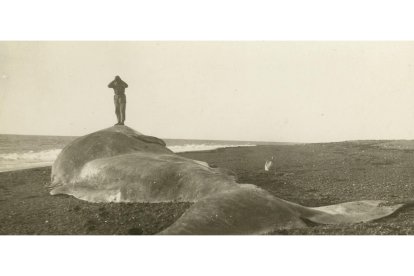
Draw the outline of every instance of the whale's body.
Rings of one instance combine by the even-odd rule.
[[[51,194],[67,194],[91,202],[195,202],[178,220],[160,234],[263,234],[279,229],[306,227],[306,220],[326,224],[355,223],[374,220],[391,214],[403,205],[381,206],[383,201],[359,201],[315,208],[309,208],[277,198],[266,191],[252,184],[239,184],[232,173],[226,170],[209,167],[206,163],[178,156],[169,150],[161,139],[144,135],[125,126],[115,126],[76,139],[64,148],[52,166]]]

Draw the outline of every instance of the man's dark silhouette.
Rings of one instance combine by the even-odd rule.
[[[115,111],[117,117],[118,123],[115,125],[124,125],[125,118],[126,102],[125,88],[127,88],[128,84],[123,81],[119,76],[116,76],[114,80],[108,85],[109,88],[113,88],[115,93],[114,97]]]

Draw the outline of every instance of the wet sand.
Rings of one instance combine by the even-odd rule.
[[[230,148],[209,151],[180,153],[182,156],[207,162],[212,166],[227,168],[235,172],[239,183],[249,183],[257,185],[278,197],[307,206],[319,206],[351,201],[370,199],[387,200],[391,204],[414,199],[414,150],[407,146],[386,146],[382,141],[340,142],[339,143],[265,146]],[[155,234],[172,224],[192,203],[161,203],[157,204],[139,203],[90,203],[68,196],[50,196],[46,187],[50,179],[50,167],[0,173],[0,234],[51,235],[142,235]],[[317,225],[302,229],[281,230],[271,234],[322,235],[348,234],[353,235],[364,234],[414,234],[414,207],[408,207],[391,216],[374,222],[349,225]],[[268,173],[264,171],[264,161],[274,155],[274,165]],[[411,140],[404,144],[414,145]]]

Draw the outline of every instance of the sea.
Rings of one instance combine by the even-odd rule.
[[[18,135],[0,134],[0,172],[47,166],[51,166],[63,148],[77,137],[73,136],[51,136],[29,135]],[[205,140],[183,139],[163,139],[167,145],[168,148],[174,152],[203,151],[229,147],[238,147],[253,146],[261,144],[280,144],[282,143],[245,141]]]

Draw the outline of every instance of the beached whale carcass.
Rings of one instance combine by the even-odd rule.
[[[195,203],[172,225],[160,233],[163,234],[260,234],[279,229],[306,227],[306,220],[326,224],[355,223],[374,220],[391,214],[403,205],[381,206],[382,201],[359,201],[315,208],[309,208],[277,198],[266,191],[254,185],[237,183],[234,175],[228,171],[209,167],[206,163],[178,156],[168,149],[163,141],[157,138],[143,135],[125,126],[114,126],[76,139],[64,148],[52,166],[51,194],[67,194],[92,202],[148,202],[153,203],[179,201]]]

